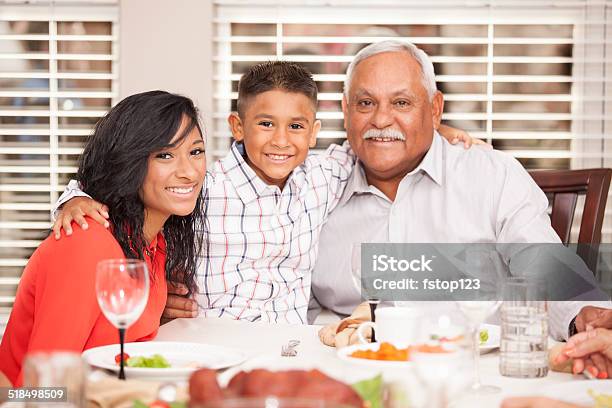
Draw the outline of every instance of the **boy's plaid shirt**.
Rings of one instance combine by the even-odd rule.
[[[243,159],[244,145],[235,142],[227,156],[215,163],[207,181],[206,208],[208,224],[207,246],[203,249],[198,274],[198,300],[201,316],[225,316],[237,319],[260,320],[268,322],[305,323],[310,294],[311,274],[317,256],[320,231],[330,212],[338,203],[354,165],[354,156],[346,142],[343,146],[332,145],[324,155],[310,155],[304,163],[293,171],[282,191],[277,187],[265,184]]]

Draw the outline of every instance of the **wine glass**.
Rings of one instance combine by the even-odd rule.
[[[502,302],[501,300],[485,300],[483,301],[456,301],[457,306],[466,318],[468,322],[468,329],[472,342],[472,348],[474,363],[474,380],[470,388],[472,393],[477,394],[487,394],[496,393],[502,391],[499,387],[491,385],[482,385],[480,378],[479,362],[480,354],[480,342],[479,329],[481,325],[489,316],[495,312]]]
[[[375,311],[380,301],[380,299],[374,297],[370,297],[367,292],[363,287],[361,268],[361,263],[362,259],[361,254],[362,243],[353,243],[351,255],[351,273],[353,280],[353,282],[357,290],[368,303],[370,308],[370,318],[372,322],[375,322]],[[374,330],[372,330],[372,336],[371,341],[376,342]]]
[[[99,306],[105,316],[119,330],[120,348],[121,357],[120,364],[119,379],[125,380],[124,367],[124,346],[126,329],[134,323],[144,311],[148,300],[149,288],[149,276],[148,269],[144,261],[132,259],[109,259],[100,261],[97,265],[96,280],[96,295]]]

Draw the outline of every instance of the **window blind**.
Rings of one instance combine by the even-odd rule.
[[[429,54],[435,66],[438,87],[445,95],[444,122],[467,131],[516,157],[527,169],[546,168],[554,169],[600,167],[612,167],[612,147],[609,140],[610,122],[606,120],[610,109],[610,42],[611,2],[599,0],[553,0],[549,1],[503,0],[434,0],[426,2],[382,1],[373,4],[367,1],[271,1],[215,0],[214,110],[211,140],[214,158],[222,157],[228,150],[232,139],[225,118],[235,107],[238,80],[248,66],[261,61],[281,59],[302,63],[312,71],[320,91],[317,117],[323,122],[317,145],[319,151],[345,137],[340,104],[345,69],[355,53],[369,43],[387,39],[401,39],[415,43]],[[611,205],[603,228],[604,242],[612,242]],[[582,213],[577,211],[577,223]]]
[[[93,125],[116,101],[118,94],[118,7],[116,1],[100,0],[87,2],[59,1],[50,2],[0,1],[0,333],[8,317],[22,270],[31,254],[47,235],[50,225],[50,208],[75,172],[78,158]]]

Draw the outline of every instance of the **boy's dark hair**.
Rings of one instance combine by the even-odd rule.
[[[194,128],[202,135],[198,112],[192,101],[185,97],[162,91],[150,91],[127,97],[110,110],[96,125],[93,133],[89,138],[81,157],[77,177],[83,188],[93,199],[106,204],[109,208],[110,222],[114,227],[112,231],[127,258],[144,259],[143,249],[147,246],[143,230],[145,210],[140,191],[146,177],[150,154],[180,144]],[[170,281],[183,283],[192,294],[198,289],[195,278],[197,261],[204,242],[205,233],[196,230],[205,226],[204,198],[200,196],[192,213],[186,216],[171,215],[162,228],[166,242],[166,278]],[[171,141],[185,118],[189,123],[176,141]]]
[[[304,67],[296,63],[285,61],[270,61],[251,66],[241,78],[238,87],[239,94],[237,104],[237,109],[240,116],[243,117],[249,99],[262,93],[276,89],[294,93],[299,93],[304,95],[310,99],[316,110],[317,102],[317,87],[311,73]]]

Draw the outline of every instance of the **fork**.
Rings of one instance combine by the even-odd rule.
[[[286,357],[292,357],[297,355],[297,350],[294,349],[300,344],[300,340],[290,340],[287,344],[282,346],[281,349],[281,356]]]

